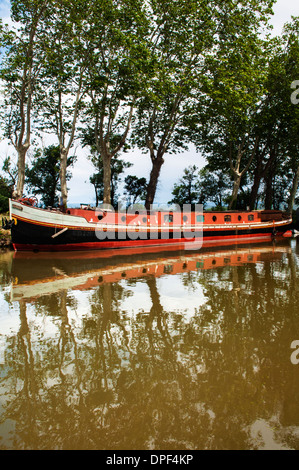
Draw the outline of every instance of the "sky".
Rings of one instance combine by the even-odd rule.
[[[166,155],[164,165],[162,166],[155,203],[166,203],[172,198],[171,193],[173,186],[183,174],[184,169],[191,165],[195,165],[200,168],[204,166],[205,162],[204,158],[191,147],[190,150],[176,155]],[[68,185],[69,189],[69,204],[89,203],[94,204],[95,199],[93,186],[89,183],[89,177],[93,172],[93,168],[88,159],[88,149],[82,149],[77,141],[74,146],[75,153],[77,156],[77,162],[73,170],[73,176]],[[291,16],[299,16],[299,0],[278,0],[273,8],[274,14],[271,20],[274,35],[279,35],[285,23],[291,20]],[[128,153],[123,157],[134,165],[124,172],[123,178],[127,174],[134,174],[139,177],[149,177],[151,167],[149,155],[136,150]],[[5,24],[9,19],[9,0],[0,0],[0,16]],[[7,155],[12,155],[12,151],[10,146],[6,142],[0,141],[0,167],[2,162]]]

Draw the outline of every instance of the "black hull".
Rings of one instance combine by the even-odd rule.
[[[206,229],[196,232],[190,230],[182,232],[174,231],[154,233],[136,232],[126,233],[125,231],[119,232],[101,232],[98,237],[95,230],[68,229],[63,231],[52,226],[40,225],[18,220],[11,230],[13,247],[17,250],[34,251],[53,251],[82,250],[152,246],[158,245],[194,243],[211,244],[236,242],[244,240],[256,240],[268,239],[274,236],[284,235],[282,234],[291,229],[291,224],[281,226],[279,229],[269,226],[265,228],[259,227],[254,227],[241,229],[229,228],[213,230]]]

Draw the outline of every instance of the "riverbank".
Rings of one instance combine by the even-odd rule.
[[[11,234],[10,230],[4,230],[1,226],[0,231],[0,250],[9,249],[13,249],[12,244],[11,238]],[[1,214],[0,216],[2,221],[3,216],[4,217],[7,217],[7,214]]]
[[[0,248],[1,250],[6,249],[12,249],[12,245],[11,236],[10,230],[6,230],[0,229]]]

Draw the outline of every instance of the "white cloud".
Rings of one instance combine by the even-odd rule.
[[[274,34],[279,35],[282,31],[283,27],[285,23],[290,21],[292,16],[299,16],[299,4],[298,0],[277,0],[277,1],[273,8],[274,15],[271,20],[271,24],[273,25],[273,30]]]

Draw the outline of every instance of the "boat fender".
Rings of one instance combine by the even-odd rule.
[[[2,218],[2,228],[5,230],[9,230],[13,227],[11,226],[17,225],[17,219],[13,217],[11,218],[13,219],[9,220],[5,218]]]
[[[8,222],[6,218],[2,217],[2,229],[7,230]]]

